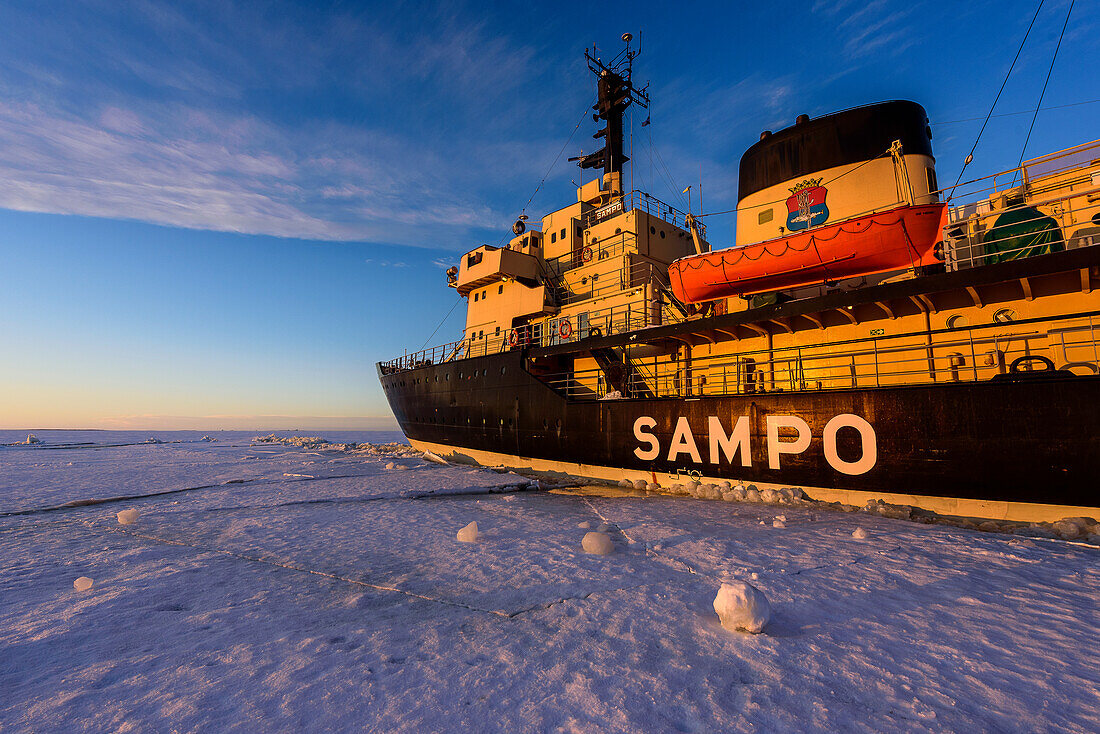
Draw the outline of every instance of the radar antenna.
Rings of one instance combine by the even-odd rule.
[[[605,138],[604,147],[597,151],[570,159],[582,168],[603,168],[605,175],[614,172],[621,173],[625,162],[629,160],[623,153],[623,113],[633,103],[645,109],[649,108],[648,83],[642,88],[635,88],[631,81],[633,59],[641,53],[631,48],[632,35],[624,32],[622,39],[626,45],[610,62],[605,63],[598,57],[598,48],[585,49],[585,57],[588,67],[597,77],[598,102],[594,107],[593,122],[602,120],[607,124],[594,134],[593,138]]]

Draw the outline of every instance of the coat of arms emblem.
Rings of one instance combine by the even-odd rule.
[[[822,178],[813,179],[811,178],[799,183],[789,190],[793,193],[786,202],[789,213],[787,220],[787,228],[791,231],[797,231],[822,224],[828,219],[829,213],[826,203],[827,189],[820,185]]]

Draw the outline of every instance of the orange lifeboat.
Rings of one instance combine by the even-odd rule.
[[[675,296],[687,304],[736,295],[745,295],[814,285],[826,280],[835,280],[939,263],[934,254],[935,244],[939,238],[946,204],[904,206],[819,227],[767,241],[682,258],[669,265],[670,282]]]

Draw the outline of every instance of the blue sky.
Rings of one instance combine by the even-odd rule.
[[[643,41],[635,81],[651,81],[651,126],[634,128],[635,186],[678,205],[683,187],[702,177],[706,210],[734,208],[738,158],[762,131],[853,105],[896,98],[920,101],[931,115],[940,181],[953,181],[1035,10],[1036,2],[828,2],[677,4],[504,3],[62,2],[0,4],[0,343],[1,427],[372,427],[389,415],[374,373],[375,361],[458,335],[463,306],[431,337],[457,296],[445,287],[444,268],[467,248],[500,241],[595,95],[581,52],[594,41],[614,53],[625,30]],[[1075,6],[1028,149],[1029,157],[1098,137],[1100,7],[1081,1]],[[1034,108],[1070,3],[1047,0],[966,177],[1015,166],[1031,117]],[[561,161],[527,210],[534,218],[571,200],[580,171]],[[714,245],[732,244],[733,219],[725,216],[707,222]],[[595,148],[587,119],[566,148],[566,156]]]

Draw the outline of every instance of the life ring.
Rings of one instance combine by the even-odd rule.
[[[581,251],[581,257],[582,261],[586,263],[591,261],[593,256],[592,248],[589,246],[585,246]]]
[[[508,342],[511,347],[515,347],[519,346],[520,338],[518,330],[514,329],[509,333]]]
[[[1023,355],[1013,360],[1009,368],[1009,373],[1017,373],[1024,371],[1020,366],[1023,364],[1029,364],[1036,361],[1041,362],[1044,366],[1043,371],[1055,371],[1055,366],[1052,360],[1044,356],[1038,355]],[[1029,366],[1027,372],[1033,371]]]
[[[570,320],[565,319],[559,322],[559,333],[562,339],[569,339],[572,334],[572,328]]]

